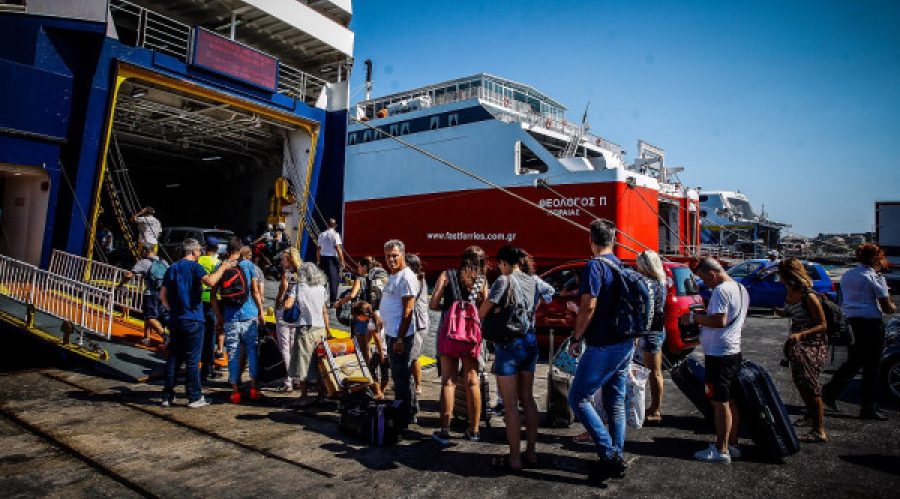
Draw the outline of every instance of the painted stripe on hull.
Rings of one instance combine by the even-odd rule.
[[[492,257],[503,244],[511,243],[524,249],[533,255],[541,267],[589,255],[589,233],[494,189],[461,190],[462,191],[347,202],[345,206],[345,239],[347,250],[353,255],[382,255],[384,241],[395,238],[404,241],[409,252],[419,254],[432,271],[456,264],[463,250],[470,245],[479,245]],[[657,190],[639,187],[631,188],[621,182],[609,182],[553,186],[566,197],[561,199],[550,191],[532,187],[511,188],[514,192],[543,205],[587,227],[593,218],[589,213],[613,220],[621,230],[653,249],[657,249],[659,232],[656,214],[648,207],[657,205]],[[645,248],[619,235],[621,243],[639,251]],[[627,259],[634,259],[634,253],[618,246],[617,255]]]

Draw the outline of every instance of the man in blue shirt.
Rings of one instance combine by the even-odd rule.
[[[183,241],[184,257],[170,266],[164,276],[159,298],[161,302],[170,312],[170,333],[169,354],[166,364],[166,377],[161,404],[168,408],[175,400],[174,388],[176,373],[182,362],[186,362],[186,375],[185,386],[189,403],[187,407],[196,408],[208,405],[201,391],[199,367],[204,337],[204,316],[202,304],[203,283],[209,285],[211,279],[218,279],[225,269],[220,267],[215,274],[209,275],[197,262],[201,251],[199,242],[195,239],[189,238]]]
[[[604,219],[596,219],[590,226],[590,245],[593,257],[584,267],[580,281],[580,303],[569,351],[572,356],[581,356],[569,393],[569,403],[576,415],[590,434],[597,449],[599,460],[592,464],[589,474],[589,481],[601,482],[609,478],[621,478],[628,467],[623,456],[625,429],[625,400],[627,372],[633,351],[633,342],[617,332],[613,324],[620,290],[609,262],[621,266],[621,262],[612,252],[615,241],[616,228],[614,222]],[[609,428],[603,423],[592,402],[592,396],[600,388],[604,410],[609,417]]]
[[[230,401],[238,405],[241,401],[240,385],[241,367],[239,351],[242,345],[248,362],[252,386],[250,392],[250,400],[257,400],[262,397],[257,385],[257,350],[258,328],[265,325],[262,301],[262,293],[255,277],[255,265],[250,261],[242,258],[241,253],[243,244],[239,238],[233,236],[227,243],[228,258],[220,264],[219,269],[210,278],[211,292],[210,296],[212,307],[215,313],[218,332],[223,333],[228,360],[229,381],[233,389]],[[221,278],[224,273],[219,270],[226,266],[238,268],[242,272],[246,294],[238,303],[227,304],[223,302],[219,292],[222,285]]]

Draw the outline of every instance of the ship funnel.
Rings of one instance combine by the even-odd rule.
[[[372,61],[369,59],[365,59],[364,63],[366,67],[365,92],[365,100],[369,100],[371,96],[372,84]]]

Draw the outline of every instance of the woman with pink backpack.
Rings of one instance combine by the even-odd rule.
[[[482,342],[478,309],[487,296],[488,285],[485,276],[486,259],[484,251],[479,246],[470,246],[464,250],[459,268],[443,271],[437,280],[429,305],[431,309],[442,312],[441,322],[437,333],[439,364],[442,384],[440,403],[440,430],[434,432],[433,438],[444,446],[449,444],[449,429],[454,403],[455,380],[461,361],[466,395],[469,427],[463,438],[472,441],[480,441],[478,431],[482,404],[479,381],[479,372],[482,350]]]

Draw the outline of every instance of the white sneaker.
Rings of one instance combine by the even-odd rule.
[[[733,459],[738,459],[742,457],[742,454],[740,450],[737,446],[732,445],[728,445],[729,453],[730,457]]]
[[[731,456],[727,453],[720,453],[714,444],[710,444],[708,448],[695,453],[695,458],[700,461],[716,463],[729,464],[731,463]]]
[[[210,405],[208,401],[204,398],[206,397],[201,396],[201,398],[195,401],[191,402],[187,405],[190,408],[197,408],[204,407]]]
[[[164,395],[162,398],[161,402],[161,406],[166,408],[169,407],[174,404],[175,400],[174,397],[170,398],[170,397]]]

